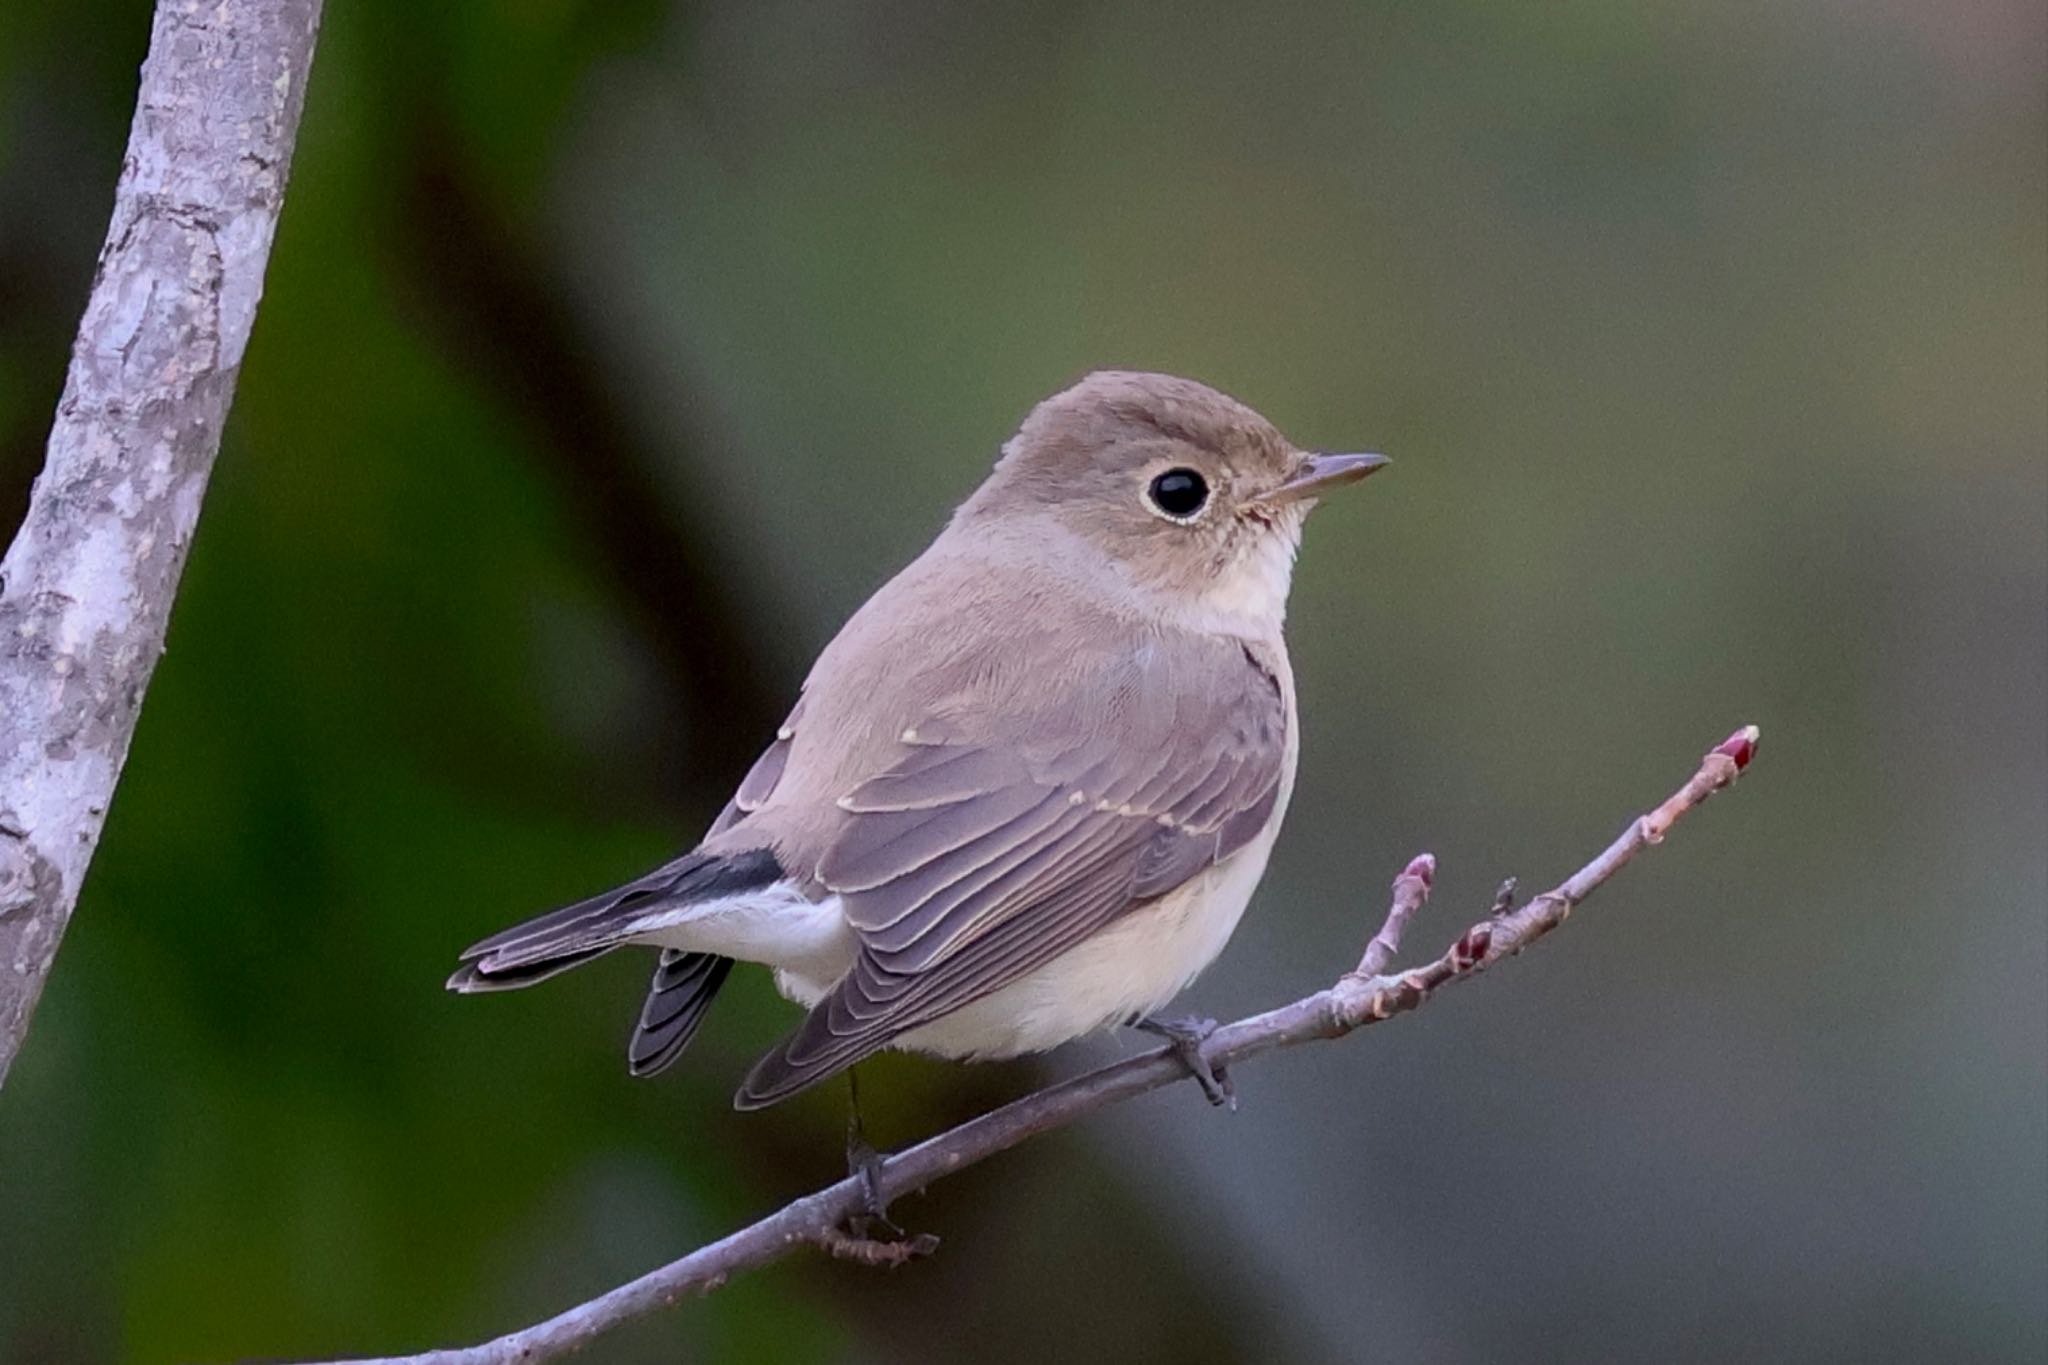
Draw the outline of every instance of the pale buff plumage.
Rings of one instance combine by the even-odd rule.
[[[687,1042],[731,958],[770,965],[782,992],[812,1009],[799,1032],[754,1069],[740,1103],[770,1103],[887,1045],[961,1057],[1031,1053],[1162,1007],[1223,949],[1263,871],[1292,787],[1300,738],[1281,622],[1302,521],[1318,493],[1376,467],[1376,458],[1305,456],[1253,411],[1201,385],[1160,375],[1097,374],[1034,410],[990,476],[928,550],[870,599],[820,655],[789,718],[700,848],[635,884],[477,944],[451,985],[463,990],[522,984],[627,941],[667,948],[633,1053],[636,1070],[659,1069]],[[1163,471],[1192,469],[1207,482],[1208,500],[1188,518],[1166,516],[1146,491]]]

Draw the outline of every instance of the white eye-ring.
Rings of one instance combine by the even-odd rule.
[[[1146,499],[1151,509],[1169,520],[1185,524],[1197,518],[1208,503],[1210,491],[1207,481],[1197,470],[1183,466],[1175,466],[1155,476],[1146,487]]]

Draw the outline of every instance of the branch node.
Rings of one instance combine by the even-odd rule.
[[[1478,925],[1467,931],[1452,948],[1451,963],[1455,975],[1466,975],[1484,965],[1493,946],[1494,934],[1492,925]]]
[[[1492,901],[1489,913],[1492,918],[1499,919],[1514,911],[1519,879],[1510,875],[1501,882]]]

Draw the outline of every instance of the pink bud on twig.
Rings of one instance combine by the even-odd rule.
[[[1412,877],[1421,881],[1425,888],[1433,888],[1438,863],[1432,854],[1424,853],[1412,859],[1402,872],[1401,877],[1406,878]]]
[[[1754,757],[1760,740],[1760,729],[1754,725],[1746,725],[1715,747],[1712,752],[1730,758],[1735,764],[1738,771],[1745,769]]]

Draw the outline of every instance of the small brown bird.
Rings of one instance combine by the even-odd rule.
[[[1197,382],[1151,373],[1099,372],[1040,404],[933,545],[859,609],[818,658],[791,713],[700,845],[623,887],[532,920],[471,946],[448,986],[461,993],[524,987],[628,943],[662,949],[628,1059],[635,1075],[666,1068],[689,1042],[736,959],[771,966],[780,992],[810,1009],[797,1030],[754,1067],[735,1098],[740,1109],[770,1105],[887,1047],[969,1059],[1029,1054],[1161,1009],[1222,951],[1264,870],[1293,785],[1299,743],[1294,686],[1281,628],[1301,526],[1317,498],[1386,464],[1379,454],[1305,454],[1251,409]]]

